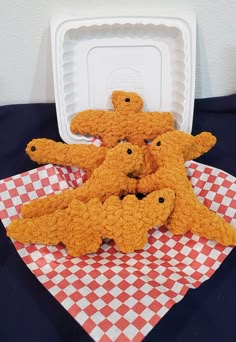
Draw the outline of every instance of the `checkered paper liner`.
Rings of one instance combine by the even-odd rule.
[[[105,242],[97,253],[79,258],[72,258],[68,256],[63,246],[26,245],[13,241],[15,247],[27,266],[45,287],[81,325],[95,341],[141,341],[173,305],[182,299],[189,288],[196,288],[203,282],[210,278],[232,249],[189,233],[183,236],[174,236],[164,227],[150,229],[149,241],[143,250],[129,254],[120,253],[112,241]],[[86,174],[81,170],[74,168],[57,167],[50,164],[0,181],[0,216],[5,228],[14,219],[18,217],[21,205],[35,198],[52,195],[65,189],[81,185],[86,180]],[[192,161],[187,163],[189,178],[200,201],[230,222],[236,227],[236,179],[220,170]]]

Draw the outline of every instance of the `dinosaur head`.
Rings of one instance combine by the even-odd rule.
[[[149,219],[150,221],[150,227],[153,225],[160,226],[166,223],[167,220],[169,216],[174,208],[175,200],[175,194],[173,190],[171,189],[165,188],[160,190],[154,191],[150,193],[143,199],[142,198],[142,203],[144,211],[144,217],[146,217],[148,221]]]
[[[144,154],[141,148],[135,145],[133,145],[127,142],[117,144],[114,148],[108,150],[105,162],[107,163],[108,167],[115,170],[119,170],[125,174],[132,177],[136,177],[143,172],[144,166]]]
[[[158,165],[159,166],[168,165],[176,161],[181,162],[185,162],[185,151],[189,150],[194,143],[194,136],[193,136],[182,131],[174,130],[176,131],[171,131],[163,134],[154,139],[151,144],[151,152],[154,156]]]
[[[48,159],[47,159],[49,151],[51,150],[51,153],[53,153],[53,150],[51,144],[51,140],[42,138],[40,139],[34,139],[30,141],[27,145],[25,150],[29,157],[34,161],[38,162],[43,163],[43,164],[48,162]]]
[[[115,111],[119,111],[121,113],[125,113],[129,112],[137,113],[141,111],[142,109],[144,104],[142,98],[137,94],[132,92],[118,91],[113,91],[111,99],[113,104],[114,108]]]

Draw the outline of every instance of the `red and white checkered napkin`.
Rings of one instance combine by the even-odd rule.
[[[111,242],[104,243],[98,253],[80,258],[72,258],[68,257],[62,245],[47,247],[40,245],[23,245],[14,241],[15,247],[26,264],[39,280],[50,292],[83,327],[95,341],[141,341],[173,305],[183,298],[188,289],[197,287],[214,273],[231,250],[213,242],[189,233],[182,237],[174,236],[163,227],[159,229],[154,228],[150,231],[149,242],[142,251],[126,255],[117,251],[116,246]],[[51,194],[82,183],[86,176],[81,170],[70,168],[61,168],[48,165],[7,179],[0,182],[1,211],[0,216],[6,227],[12,219],[18,217],[21,204],[38,197]],[[236,227],[236,179],[222,171],[191,161],[188,165],[188,173],[197,195],[206,206],[223,216]]]

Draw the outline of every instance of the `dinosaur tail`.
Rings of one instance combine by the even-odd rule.
[[[82,201],[88,201],[89,197],[89,192],[87,191],[87,187],[82,186],[75,189],[67,189],[58,194],[56,194],[49,196],[35,199],[25,204],[21,208],[21,213],[24,218],[28,218],[39,217],[44,215],[53,213],[57,210],[67,209],[73,199],[78,199]]]
[[[236,245],[236,226],[235,228],[227,222],[221,217],[217,214],[208,210],[206,207],[202,206],[200,208],[199,215],[195,221],[192,226],[191,231],[210,240],[213,240],[226,246]]]
[[[54,214],[44,215],[39,217],[22,219],[18,219],[11,222],[7,229],[7,236],[11,237],[20,242],[25,243],[32,243],[52,245],[58,244],[58,243],[63,241],[63,238],[68,222],[65,222],[66,217],[65,210],[59,210]]]

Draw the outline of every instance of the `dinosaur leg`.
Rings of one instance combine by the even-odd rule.
[[[101,234],[97,231],[92,231],[92,224],[89,228],[86,223],[84,226],[78,226],[76,222],[76,221],[71,224],[71,229],[73,233],[72,237],[69,236],[64,239],[64,243],[66,246],[69,255],[76,257],[92,253],[96,253],[102,243]]]
[[[69,255],[76,257],[78,256],[97,252],[102,242],[102,236],[100,220],[100,215],[102,210],[102,206],[101,202],[97,199],[93,199],[88,203],[84,203],[78,200],[74,199],[69,205],[67,210],[71,217],[71,221],[68,233],[64,237],[63,242],[66,246]]]
[[[124,253],[131,253],[135,251],[143,249],[145,245],[147,242],[147,236],[146,238],[142,237],[141,239],[141,236],[139,242],[134,243],[134,242],[129,243],[124,241],[125,240],[121,241],[120,239],[118,240],[114,240],[119,250]]]
[[[115,231],[114,236],[114,240],[119,250],[124,253],[130,253],[143,248],[147,242],[147,229],[144,229],[143,223],[141,222],[131,222],[129,223],[127,222],[121,232],[121,234],[117,235]]]

